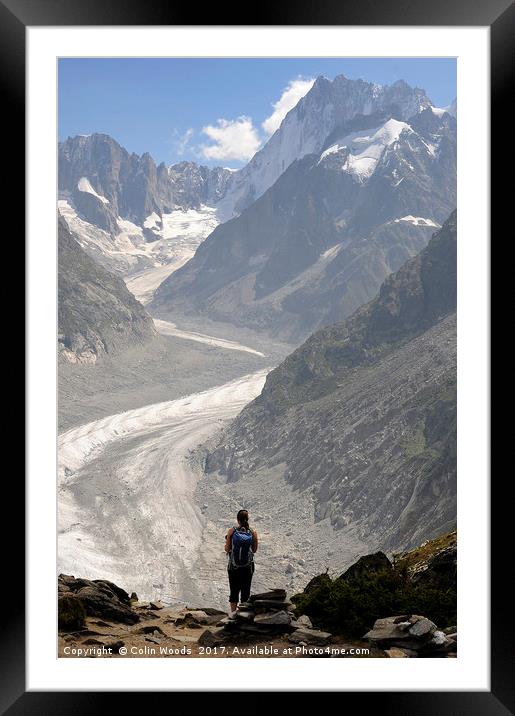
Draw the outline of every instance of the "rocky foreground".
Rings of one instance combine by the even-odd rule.
[[[457,627],[449,623],[455,615],[456,532],[425,543],[419,548],[395,557],[393,563],[381,552],[363,557],[335,580],[325,573],[313,578],[302,592],[288,599],[285,590],[278,588],[250,596],[232,616],[212,607],[196,608],[184,605],[166,605],[159,602],[140,602],[135,593],[131,595],[110,581],[82,579],[63,574],[58,577],[59,657],[119,658],[136,657],[315,657],[374,658],[457,657]],[[394,609],[397,605],[404,606],[410,601],[416,607],[423,605],[430,611],[429,616]],[[435,613],[442,620],[437,627]]]

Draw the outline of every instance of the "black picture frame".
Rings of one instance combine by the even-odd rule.
[[[25,215],[24,197],[19,187],[24,186],[25,130],[25,31],[28,26],[177,25],[280,25],[489,26],[491,41],[491,87],[492,105],[491,128],[491,215],[499,225],[510,204],[508,198],[511,182],[503,180],[502,168],[506,152],[504,139],[510,134],[508,103],[513,85],[513,41],[515,37],[515,5],[509,0],[431,0],[349,1],[323,0],[315,5],[300,0],[271,3],[267,0],[254,7],[252,16],[242,19],[241,6],[232,3],[208,7],[161,0],[0,0],[0,80],[7,128],[3,135],[16,150],[16,158],[12,160],[9,185],[5,188],[8,204],[19,218]],[[487,692],[347,692],[339,696],[343,707],[359,710],[378,709],[383,714],[434,715],[457,714],[503,716],[515,712],[512,668],[514,636],[511,595],[504,582],[510,575],[509,545],[512,541],[511,519],[512,503],[504,499],[503,488],[492,484],[491,545],[491,690]],[[114,708],[121,693],[25,692],[25,607],[23,598],[24,570],[24,535],[20,520],[15,540],[7,520],[2,520],[3,536],[4,608],[7,621],[2,629],[0,709],[11,716],[26,714],[77,714]],[[18,474],[10,477],[10,504],[24,505],[24,485]],[[231,706],[224,693],[209,694],[209,713],[226,712]],[[243,709],[249,713],[263,711],[265,693],[256,693]],[[132,705],[147,704],[151,694],[131,694]],[[23,226],[18,222],[10,230],[22,234]],[[310,694],[302,694],[304,706],[309,706]]]

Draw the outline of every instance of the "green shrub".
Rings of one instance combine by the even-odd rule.
[[[85,610],[81,601],[77,598],[71,595],[60,597],[58,603],[58,623],[59,629],[66,631],[71,631],[82,628],[85,623]]]
[[[442,591],[411,582],[407,577],[404,570],[386,569],[376,573],[358,577],[351,580],[343,580],[325,581],[322,585],[306,594],[295,595],[296,615],[306,614],[311,618],[315,626],[333,633],[356,637],[361,637],[372,627],[376,619],[390,616],[406,614],[419,614],[429,618],[441,628],[456,624],[456,592],[455,588]]]

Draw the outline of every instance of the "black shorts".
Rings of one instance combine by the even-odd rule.
[[[245,567],[232,568],[228,568],[228,573],[230,589],[230,594],[229,601],[232,603],[244,602],[248,600],[250,594],[252,578],[255,568],[254,561],[249,566]]]

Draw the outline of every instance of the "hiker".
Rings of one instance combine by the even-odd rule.
[[[228,573],[230,589],[230,615],[232,616],[236,610],[239,601],[243,602],[247,601],[250,595],[252,577],[255,569],[253,556],[258,548],[258,539],[257,532],[249,527],[249,516],[247,510],[240,510],[237,515],[237,526],[230,528],[225,539],[225,551],[228,555]]]

